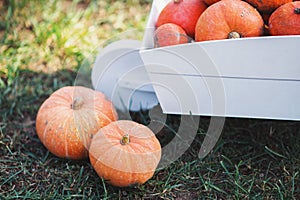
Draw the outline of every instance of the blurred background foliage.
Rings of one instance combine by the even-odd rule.
[[[115,40],[121,37],[141,40],[143,36],[143,32],[148,12],[150,9],[151,0],[131,0],[127,1],[117,0],[96,1],[96,0],[26,0],[0,0],[0,89],[13,84],[13,82],[19,74],[19,69],[28,69],[33,71],[50,73],[62,69],[78,69],[82,64],[84,60],[95,56],[97,52],[97,48],[102,47]]]

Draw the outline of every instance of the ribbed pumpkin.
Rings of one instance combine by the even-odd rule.
[[[36,123],[36,131],[39,138],[44,145],[50,152],[59,157],[73,159],[82,159],[88,157],[88,152],[87,150],[90,144],[92,136],[102,127],[106,126],[113,121],[117,120],[117,114],[111,102],[100,92],[95,91],[91,89],[79,86],[66,86],[52,93],[49,98],[44,101],[37,114]]]
[[[179,26],[175,24],[171,23],[167,23],[160,26],[155,30],[154,35],[154,43],[156,48],[159,47],[169,46],[174,45],[180,44],[187,43],[189,42],[189,38],[184,30]]]
[[[262,13],[266,13],[270,14],[271,13],[280,6],[286,3],[294,1],[292,0],[244,0],[247,2],[257,9],[258,11]]]
[[[264,32],[264,24],[263,20],[261,16],[256,9],[246,2],[239,0],[222,0],[210,6],[203,12],[198,21],[196,25],[196,30],[195,37],[196,41],[217,40],[222,39],[226,39],[248,37],[261,36]]]
[[[199,17],[202,13],[207,7],[207,6],[204,1],[205,0],[173,0],[167,4],[164,8],[159,15],[156,25],[157,28],[163,24],[169,23],[173,23],[178,25],[184,29],[188,36],[194,38],[195,30],[195,26]]]
[[[300,1],[294,1],[296,2],[291,2],[283,5],[281,6],[273,12],[269,19],[269,31],[271,35],[300,35]]]
[[[112,185],[120,187],[130,186],[136,184],[143,184],[153,176],[161,157],[161,147],[159,142],[153,132],[147,127],[134,121],[124,120],[120,120],[111,123],[103,128],[93,137],[89,152],[90,160],[91,164],[99,176],[106,180]]]

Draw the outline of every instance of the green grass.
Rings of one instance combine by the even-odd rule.
[[[211,153],[201,161],[197,156],[210,120],[209,116],[200,118],[198,133],[190,148],[175,162],[164,168],[157,170],[153,178],[143,185],[125,188],[114,187],[98,177],[88,160],[74,161],[57,158],[46,150],[35,133],[35,119],[39,106],[52,92],[66,85],[73,85],[80,67],[85,64],[90,71],[96,53],[96,49],[120,38],[130,38],[141,39],[150,7],[150,1],[100,1],[45,1],[6,0],[6,5],[0,0],[0,144],[0,199],[165,199],[300,199],[300,123],[291,121],[243,119],[227,118],[222,136]],[[168,124],[157,136],[163,146],[173,137],[180,123],[180,116],[170,116],[168,118]],[[132,113],[133,119],[143,122],[145,113]]]

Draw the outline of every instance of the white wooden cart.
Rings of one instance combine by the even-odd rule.
[[[228,117],[255,118],[282,120],[300,120],[300,36],[270,36],[201,42],[158,48],[154,48],[153,35],[157,18],[162,9],[171,0],[154,0],[145,31],[143,41],[127,40],[121,40],[113,43],[99,53],[92,72],[92,79],[95,89],[104,92],[113,102],[116,107],[122,110],[131,110],[150,109],[159,103],[163,112],[169,114]],[[204,141],[212,148],[221,133],[210,132],[210,138],[215,138],[213,141],[207,137]],[[201,155],[206,155],[207,151]]]

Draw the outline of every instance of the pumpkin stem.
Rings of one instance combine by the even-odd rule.
[[[82,97],[77,97],[75,98],[74,99],[72,105],[71,103],[71,108],[74,110],[79,110],[81,108],[84,103],[84,101]]]
[[[228,35],[228,39],[232,39],[241,38],[241,36],[238,32],[234,31],[230,32]]]
[[[120,141],[121,144],[124,145],[131,143],[130,142],[129,135],[127,134],[125,134]]]
[[[295,14],[300,14],[300,8],[295,8],[294,11]]]

